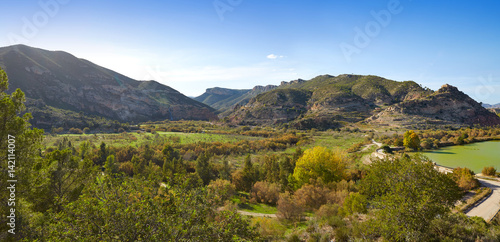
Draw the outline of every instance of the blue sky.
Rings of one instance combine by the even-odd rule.
[[[139,80],[153,79],[170,86],[189,96],[201,95],[209,87],[250,88],[256,85],[274,84],[299,78],[308,79],[324,74],[337,75],[347,73],[376,75],[399,81],[413,80],[434,90],[446,83],[454,85],[477,100],[487,103],[500,103],[500,4],[495,1],[462,1],[374,0],[298,1],[216,0],[114,1],[41,0],[37,1],[17,1],[2,5],[0,33],[0,47],[20,43],[51,50],[62,50]]]

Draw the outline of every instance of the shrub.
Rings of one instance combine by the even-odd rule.
[[[302,204],[309,211],[318,209],[323,205],[327,203],[328,194],[332,191],[330,189],[323,187],[307,184],[295,192],[294,196],[294,200]]]
[[[482,174],[486,176],[496,176],[496,170],[495,168],[491,166],[492,167],[484,167],[482,171]]]
[[[338,215],[339,210],[340,206],[337,204],[324,204],[319,208],[315,214],[319,220],[329,220],[327,219]]]
[[[346,198],[344,203],[340,211],[342,215],[351,215],[357,213],[366,213],[367,211],[367,203],[368,205],[367,197],[358,193],[350,193],[348,197]]]
[[[81,129],[77,128],[70,128],[69,131],[71,134],[83,134],[83,131]]]
[[[233,196],[235,194],[236,190],[235,186],[230,182],[231,181],[220,179],[216,179],[218,180],[211,181],[209,185],[207,186],[208,190],[209,193],[215,195],[216,199],[217,199],[219,204],[223,204],[223,202],[227,200]]]
[[[277,214],[276,214],[278,218],[282,219],[299,221],[302,217],[304,210],[303,205],[297,202],[296,202],[288,192],[280,194],[280,195],[277,205],[277,210],[278,210]]]
[[[275,219],[262,217],[256,217],[251,220],[251,225],[256,228],[256,229],[259,233],[259,234],[268,239],[272,240],[281,238],[284,234],[286,230],[286,227],[280,223],[280,222]]]
[[[479,182],[474,176],[474,172],[467,168],[461,168],[459,167],[454,169],[452,174],[451,175],[453,179],[462,190],[470,190],[480,186]]]
[[[278,202],[280,189],[278,185],[276,184],[265,182],[256,182],[252,188],[251,191],[251,195],[252,197],[256,202],[269,204],[270,205],[274,205]]]
[[[119,172],[122,172],[129,176],[133,176],[134,174],[134,164],[132,162],[128,161],[127,162],[121,163],[118,169]]]

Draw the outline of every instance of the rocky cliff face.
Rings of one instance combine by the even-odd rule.
[[[64,52],[43,50],[21,45],[0,48],[0,66],[5,70],[9,77],[10,86],[9,91],[19,88],[25,92],[27,99],[40,100],[47,105],[61,109],[95,115],[125,122],[135,122],[170,119],[175,120],[185,119],[206,120],[217,118],[212,108],[189,98],[169,87],[153,81],[137,81]]]
[[[406,122],[410,121],[411,117],[417,122],[439,123],[444,124],[472,125],[477,124],[485,126],[492,126],[500,124],[500,117],[482,107],[480,104],[453,86],[447,84],[442,86],[439,90],[432,94],[424,97],[399,103],[370,118],[368,121],[375,123],[389,123],[396,124],[399,122]],[[416,117],[420,118],[419,122]]]

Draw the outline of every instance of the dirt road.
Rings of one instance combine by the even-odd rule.
[[[483,218],[487,221],[490,221],[500,209],[500,182],[496,181],[487,180],[479,179],[482,185],[488,187],[492,189],[492,193],[485,199],[479,203],[475,204],[466,214],[468,216],[478,216]]]

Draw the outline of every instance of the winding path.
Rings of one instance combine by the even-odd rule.
[[[483,186],[488,187],[492,189],[492,193],[482,201],[475,204],[466,214],[468,217],[477,216],[484,218],[488,223],[496,214],[500,209],[500,182],[498,181],[487,180],[483,179],[479,179],[479,180]]]

